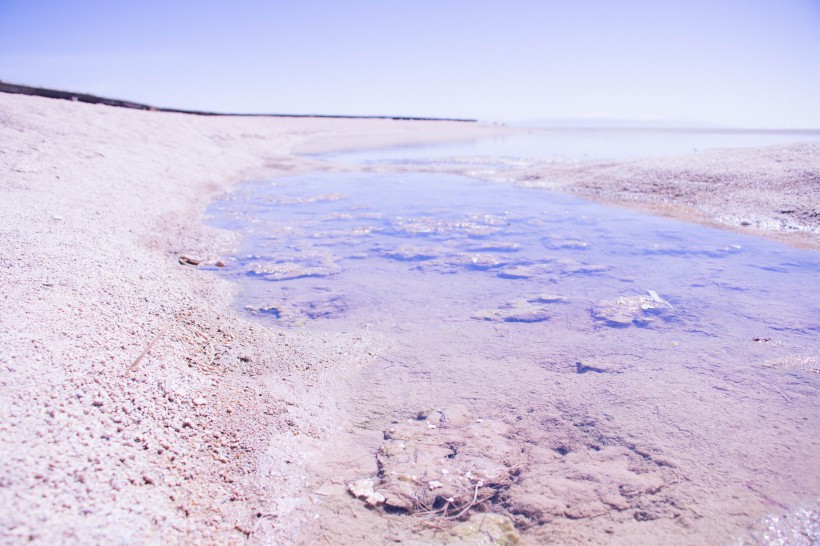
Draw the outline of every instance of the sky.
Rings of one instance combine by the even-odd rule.
[[[536,119],[595,118],[741,127],[820,128],[820,0],[383,0],[379,1],[175,0],[0,0],[0,80],[88,93],[170,107],[232,112],[463,117],[506,122]]]

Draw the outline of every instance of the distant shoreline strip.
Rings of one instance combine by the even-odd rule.
[[[157,107],[141,103],[103,97],[90,94],[65,91],[16,84],[0,81],[0,92],[15,94],[19,94],[94,104],[102,104],[110,106],[160,112],[166,112],[205,116],[261,117],[312,118],[365,119],[381,119],[419,121],[446,121],[476,123],[478,119],[399,116],[361,115],[300,114],[264,113],[228,113]]]

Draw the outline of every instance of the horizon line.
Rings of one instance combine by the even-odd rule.
[[[701,133],[766,133],[775,134],[779,133],[804,134],[820,134],[820,128],[761,127],[757,128],[731,127],[713,127],[683,126],[679,127],[671,126],[632,126],[628,125],[620,126],[576,126],[568,125],[540,126],[513,125],[513,127],[524,129],[550,131],[601,131],[668,132],[684,133],[688,132]]]
[[[7,82],[0,80],[0,92],[11,94],[18,94],[93,104],[101,104],[109,106],[147,111],[188,114],[188,115],[238,117],[273,117],[306,118],[361,119],[383,119],[413,121],[446,121],[472,123],[477,123],[479,119],[391,115],[360,115],[326,114],[282,113],[235,113],[162,107],[127,100],[104,97],[88,93],[82,93]]]
[[[763,133],[820,134],[820,128],[758,127],[707,126],[641,125],[557,125],[538,126],[536,121],[532,126],[527,126],[525,121],[504,121],[488,119],[447,117],[391,115],[324,114],[312,113],[249,113],[221,112],[157,106],[138,102],[101,96],[89,93],[83,93],[8,82],[0,79],[0,92],[94,104],[148,111],[219,117],[269,117],[292,118],[357,119],[382,119],[412,121],[449,121],[453,122],[503,124],[513,128],[552,131],[626,131],[721,133]],[[589,121],[589,118],[553,118],[549,121]],[[599,118],[603,121],[617,122],[619,118]]]

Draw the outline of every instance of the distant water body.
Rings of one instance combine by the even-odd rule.
[[[684,155],[711,149],[757,147],[820,140],[820,131],[763,131],[694,129],[554,128],[530,128],[521,133],[443,145],[409,146],[386,149],[321,155],[325,159],[347,163],[386,164],[432,161],[437,162],[445,159],[489,156],[510,160],[521,159],[549,161],[576,160],[620,160],[646,157]]]

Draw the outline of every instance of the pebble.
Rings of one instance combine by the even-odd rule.
[[[181,265],[187,265],[198,266],[202,261],[202,259],[198,257],[181,255],[178,260]]]
[[[205,405],[207,404],[207,400],[202,397],[198,397],[193,399],[193,403],[198,406]]]

